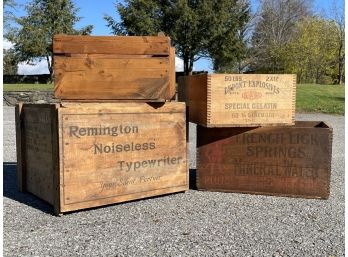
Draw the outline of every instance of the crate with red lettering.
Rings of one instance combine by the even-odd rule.
[[[179,77],[178,82],[178,97],[179,101],[185,101],[188,107],[189,112],[188,121],[207,127],[253,127],[262,126],[293,125],[295,121],[296,75],[292,74],[200,74],[191,76]]]
[[[53,205],[56,214],[87,208],[188,190],[188,174],[186,142],[186,130],[185,103],[169,102],[166,103],[66,103],[53,105],[27,104],[17,105],[16,112],[17,159],[18,164],[17,175],[19,189],[33,194]]]
[[[332,144],[332,128],[323,122],[297,121],[295,126],[249,128],[206,128],[202,126],[197,126],[197,187],[201,190],[235,192],[313,198],[328,198],[330,190],[331,158]]]

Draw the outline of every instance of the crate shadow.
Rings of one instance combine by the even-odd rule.
[[[197,172],[196,169],[189,169],[189,189],[194,190],[198,190],[197,187],[196,180],[196,176]]]
[[[14,162],[3,162],[3,196],[39,210],[48,214],[54,215],[53,212],[53,207],[47,203],[42,200],[31,194],[26,192],[22,193],[18,189],[16,178],[16,174],[17,164]]]

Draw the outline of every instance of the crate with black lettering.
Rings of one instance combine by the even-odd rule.
[[[296,75],[292,74],[201,74],[188,76],[179,77],[178,82],[178,97],[179,101],[185,101],[188,107],[189,112],[188,121],[207,127],[253,127],[262,126],[293,125],[295,121]]]
[[[202,126],[197,126],[197,187],[201,190],[263,194],[311,198],[328,198],[330,191],[331,157],[332,147],[332,128],[323,122],[297,121],[295,126],[247,128],[206,128]]]
[[[41,198],[54,206],[54,210],[56,214],[82,209],[188,190],[188,168],[187,164],[185,103],[169,102],[166,103],[67,103],[51,105],[27,104],[19,104],[16,108],[17,164],[18,187],[22,191],[27,191]]]

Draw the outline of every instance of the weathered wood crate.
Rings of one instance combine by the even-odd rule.
[[[191,76],[179,77],[178,96],[179,101],[185,101],[189,110],[189,121],[208,127],[250,127],[261,126],[290,125],[294,125],[295,109],[296,85],[296,75],[288,74],[284,75],[271,74],[273,75],[259,74],[200,74]]]
[[[74,103],[57,105],[21,104],[16,107],[16,130],[17,139],[18,185],[20,190],[32,193],[53,205],[56,214],[82,209],[188,190],[188,174],[186,141],[185,108],[185,103],[168,102],[166,103],[108,103],[94,104],[86,103],[78,104]]]
[[[171,45],[169,37],[161,36],[86,36],[56,35],[53,42],[55,85],[54,93],[57,98],[75,100],[136,100],[159,101],[172,100],[175,96],[175,50]]]
[[[328,198],[330,190],[331,158],[332,144],[332,129],[323,122],[304,122],[298,121],[294,126],[247,128],[207,128],[197,125],[197,187],[201,190],[235,192],[311,198]]]

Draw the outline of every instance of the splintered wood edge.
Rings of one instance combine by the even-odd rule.
[[[293,74],[293,78],[292,91],[293,91],[292,94],[292,123],[295,124],[295,120],[296,104],[296,91],[297,75],[295,74]]]
[[[211,120],[211,75],[209,74],[207,74],[207,111],[206,124],[210,124]]]

